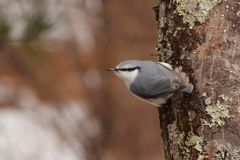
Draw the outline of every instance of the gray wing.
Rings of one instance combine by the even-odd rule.
[[[129,89],[130,89],[130,91],[143,98],[151,98],[164,97],[168,95],[181,90],[186,87],[186,82],[181,78],[182,77],[172,70],[160,64],[157,64],[158,69],[157,70],[158,73],[154,73],[159,75],[158,77],[150,78],[148,76],[148,81],[145,80],[141,78],[140,80],[139,78],[135,80],[134,85],[131,85]]]
[[[152,87],[151,86],[147,92],[149,94],[149,98],[164,97],[168,95],[178,91],[186,87],[185,82],[183,85],[179,79],[172,79],[172,77],[165,77],[161,79],[160,79],[153,84]]]

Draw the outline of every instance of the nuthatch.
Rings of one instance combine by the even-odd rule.
[[[171,97],[175,92],[181,91],[191,93],[193,89],[193,85],[187,82],[177,73],[173,70],[170,64],[161,62],[145,61],[133,60],[130,60],[119,63],[115,68],[107,69],[109,71],[113,71],[118,77],[122,79],[127,87],[131,93],[141,99],[157,106],[161,107],[161,105],[166,103],[167,99]]]

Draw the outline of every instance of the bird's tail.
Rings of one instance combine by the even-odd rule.
[[[191,93],[194,87],[192,84],[188,83],[186,87],[183,89],[181,91],[189,93]]]

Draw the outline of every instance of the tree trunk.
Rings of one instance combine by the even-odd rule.
[[[194,91],[190,94],[181,92],[174,95],[165,106],[159,108],[159,115],[162,132],[162,137],[165,150],[165,156],[167,160],[186,159],[191,159],[196,160],[209,159],[240,160],[240,109],[239,105],[240,83],[240,34],[240,2],[233,0],[160,0],[159,9],[159,26],[157,52],[161,60],[172,64],[176,71],[180,72],[183,77],[195,86]]]

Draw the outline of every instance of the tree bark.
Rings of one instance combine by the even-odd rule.
[[[181,92],[177,93],[169,100],[167,104],[159,109],[159,113],[161,133],[165,150],[165,156],[167,160],[186,159],[200,160],[209,159],[240,160],[240,109],[239,104],[240,86],[240,34],[240,1],[232,0],[160,0],[159,7],[159,26],[157,52],[161,60],[172,64],[176,71],[180,73],[184,78],[195,86],[194,91],[190,94]]]

